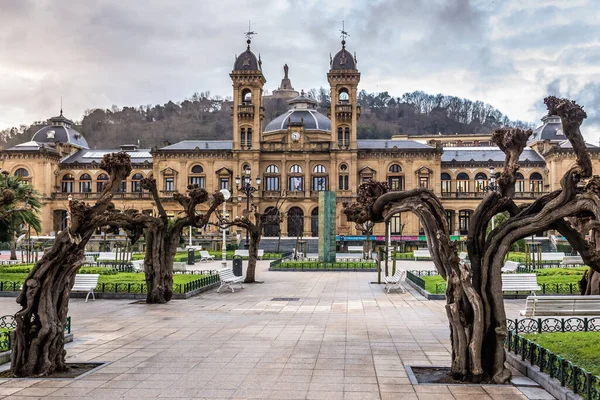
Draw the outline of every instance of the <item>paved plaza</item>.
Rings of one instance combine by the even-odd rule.
[[[80,399],[155,398],[188,399],[436,399],[553,399],[544,390],[535,387],[495,386],[410,385],[404,365],[427,365],[448,366],[450,362],[449,334],[443,301],[427,301],[415,292],[386,294],[375,282],[377,273],[351,272],[268,272],[268,262],[260,261],[257,277],[265,283],[249,285],[236,292],[217,293],[213,290],[187,300],[175,300],[166,305],[135,304],[130,300],[97,300],[86,304],[83,299],[71,300],[70,307],[75,341],[67,346],[69,362],[94,361],[110,362],[104,367],[78,380],[3,380],[0,384],[0,399],[25,399],[67,397]],[[13,298],[0,298],[0,315],[13,314],[18,308]],[[509,317],[516,317],[525,300],[506,300]],[[417,269],[423,263],[406,262],[403,267]],[[221,265],[219,261],[202,266],[215,269]],[[271,301],[278,298],[299,298],[295,301]]]

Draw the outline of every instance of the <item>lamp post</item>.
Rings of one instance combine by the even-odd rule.
[[[492,164],[489,168],[490,178],[489,182],[489,186],[485,185],[484,184],[483,179],[479,179],[478,182],[480,189],[484,192],[490,192],[488,191],[496,192],[498,188],[495,182],[496,178],[495,173],[495,169],[493,165]],[[491,221],[492,229],[493,231],[495,227],[495,216],[493,216]]]
[[[226,230],[224,226],[222,229],[222,262],[223,268],[226,268],[227,264],[226,259]],[[226,201],[231,197],[231,193],[226,189],[221,189],[219,193],[223,194],[224,199],[223,206],[223,213],[222,211],[223,218],[227,218],[226,209]]]
[[[242,198],[241,194],[244,194],[246,197],[246,209],[248,214],[248,218],[250,218],[250,200],[254,192],[257,192],[261,182],[261,178],[258,176],[256,176],[256,187],[252,187],[251,171],[249,168],[244,170],[244,173],[240,179],[240,176],[236,176],[235,180],[236,182],[236,189],[240,192],[238,195],[238,201],[241,202]],[[248,249],[249,247],[249,242],[248,231],[246,228],[246,235],[245,248]]]

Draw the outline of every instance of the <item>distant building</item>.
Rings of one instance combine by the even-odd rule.
[[[346,50],[346,42],[330,61],[327,77],[330,86],[331,106],[326,115],[318,113],[316,100],[294,90],[285,65],[282,82],[270,97],[288,99],[289,110],[270,121],[264,121],[263,90],[266,80],[262,71],[262,61],[252,52],[249,40],[247,49],[237,57],[230,75],[233,85],[233,140],[197,140],[193,138],[155,149],[140,149],[133,145],[116,146],[111,149],[91,150],[83,136],[72,128],[72,123],[62,115],[53,118],[28,141],[0,152],[1,169],[29,180],[44,197],[42,220],[43,234],[61,231],[67,226],[67,198],[95,200],[109,176],[98,167],[103,154],[124,150],[132,157],[133,173],[123,181],[115,198],[116,208],[136,208],[152,214],[157,211],[148,193],[141,189],[140,179],[151,176],[155,177],[169,215],[175,216],[181,209],[172,199],[174,192],[185,192],[187,184],[197,184],[211,192],[226,188],[233,192],[232,200],[227,203],[228,212],[232,218],[242,214],[246,206],[245,198],[237,198],[236,181],[248,173],[256,187],[256,177],[261,177],[260,190],[253,197],[261,212],[274,206],[279,195],[285,196],[285,220],[281,226],[282,236],[317,236],[318,192],[326,190],[336,191],[339,210],[335,222],[338,234],[349,235],[357,234],[355,227],[342,215],[343,203],[355,200],[359,184],[371,179],[388,182],[391,190],[406,190],[418,187],[430,188],[442,199],[452,234],[466,235],[473,212],[489,187],[492,166],[498,174],[504,162],[504,154],[490,143],[490,134],[460,135],[398,135],[386,140],[363,140],[357,138],[357,125],[361,112],[357,97],[360,74],[355,56]],[[516,190],[516,202],[530,203],[544,193],[558,189],[560,179],[566,170],[575,164],[575,156],[557,117],[544,117],[521,157]],[[390,219],[391,235],[418,236],[422,229],[416,216],[401,214]],[[589,144],[595,173],[600,173],[599,148]],[[278,235],[278,226],[266,226],[265,236]],[[376,225],[375,235],[384,235],[384,225]]]

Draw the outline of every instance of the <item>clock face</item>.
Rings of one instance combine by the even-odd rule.
[[[293,132],[291,136],[293,141],[298,141],[300,137],[300,134],[297,132]]]

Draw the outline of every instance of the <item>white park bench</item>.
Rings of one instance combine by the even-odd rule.
[[[204,261],[208,262],[209,260],[213,261],[215,260],[214,256],[210,255],[208,251],[200,251],[200,261]]]
[[[566,296],[529,296],[526,301],[526,309],[519,312],[523,316],[532,318],[538,316],[596,316],[600,315],[600,295],[587,296],[572,295]]]
[[[535,295],[535,291],[541,290],[540,286],[537,283],[537,278],[536,274],[501,274],[502,282],[502,291],[529,291],[533,295]]]
[[[520,265],[520,263],[519,262],[511,261],[506,261],[504,265],[501,270],[501,272],[506,273],[512,273],[517,272],[518,268]]]
[[[99,253],[98,258],[97,256],[96,262],[110,262],[121,261],[123,262],[130,261],[131,257],[130,253],[119,254],[117,257],[117,253],[111,252],[101,252],[103,253]]]
[[[186,250],[193,249],[195,251],[200,251],[202,250],[202,246],[187,246]]]
[[[395,274],[392,276],[385,276],[383,277],[385,284],[384,290],[385,288],[389,294],[390,290],[397,289],[401,290],[402,294],[406,292],[404,287],[401,282],[406,278],[406,270],[397,269]]]
[[[242,283],[244,279],[242,276],[236,276],[233,274],[233,270],[228,268],[229,269],[223,269],[218,271],[219,276],[221,284],[217,291],[218,293],[223,288],[230,288],[233,294],[234,291],[233,284],[239,284],[242,289],[243,287]]]
[[[565,253],[563,252],[545,252],[541,253],[541,262],[558,263],[562,263],[564,258],[565,258]],[[538,259],[538,254],[533,253],[535,254],[530,254],[532,260],[533,259]]]
[[[563,267],[564,266],[580,266],[585,265],[583,260],[581,256],[565,256],[562,262]]]
[[[144,264],[144,260],[133,260],[132,263],[132,265],[134,272],[143,272],[145,269]]]
[[[82,291],[80,292],[87,292],[86,298],[85,302],[87,302],[90,294],[95,302],[95,297],[94,290],[98,284],[99,274],[76,274],[73,286],[71,289],[72,292]]]
[[[239,249],[234,251],[234,256],[239,256],[248,258],[249,256],[249,250],[245,250]],[[264,251],[263,249],[259,249],[257,255],[259,259],[263,257],[264,255]]]
[[[3,265],[14,265],[20,263],[20,261],[16,260],[0,260],[0,264]]]
[[[419,249],[413,251],[414,259],[416,260],[419,258],[426,258],[431,259],[431,255],[428,249]]]
[[[351,252],[363,252],[363,246],[348,246],[348,251]]]

